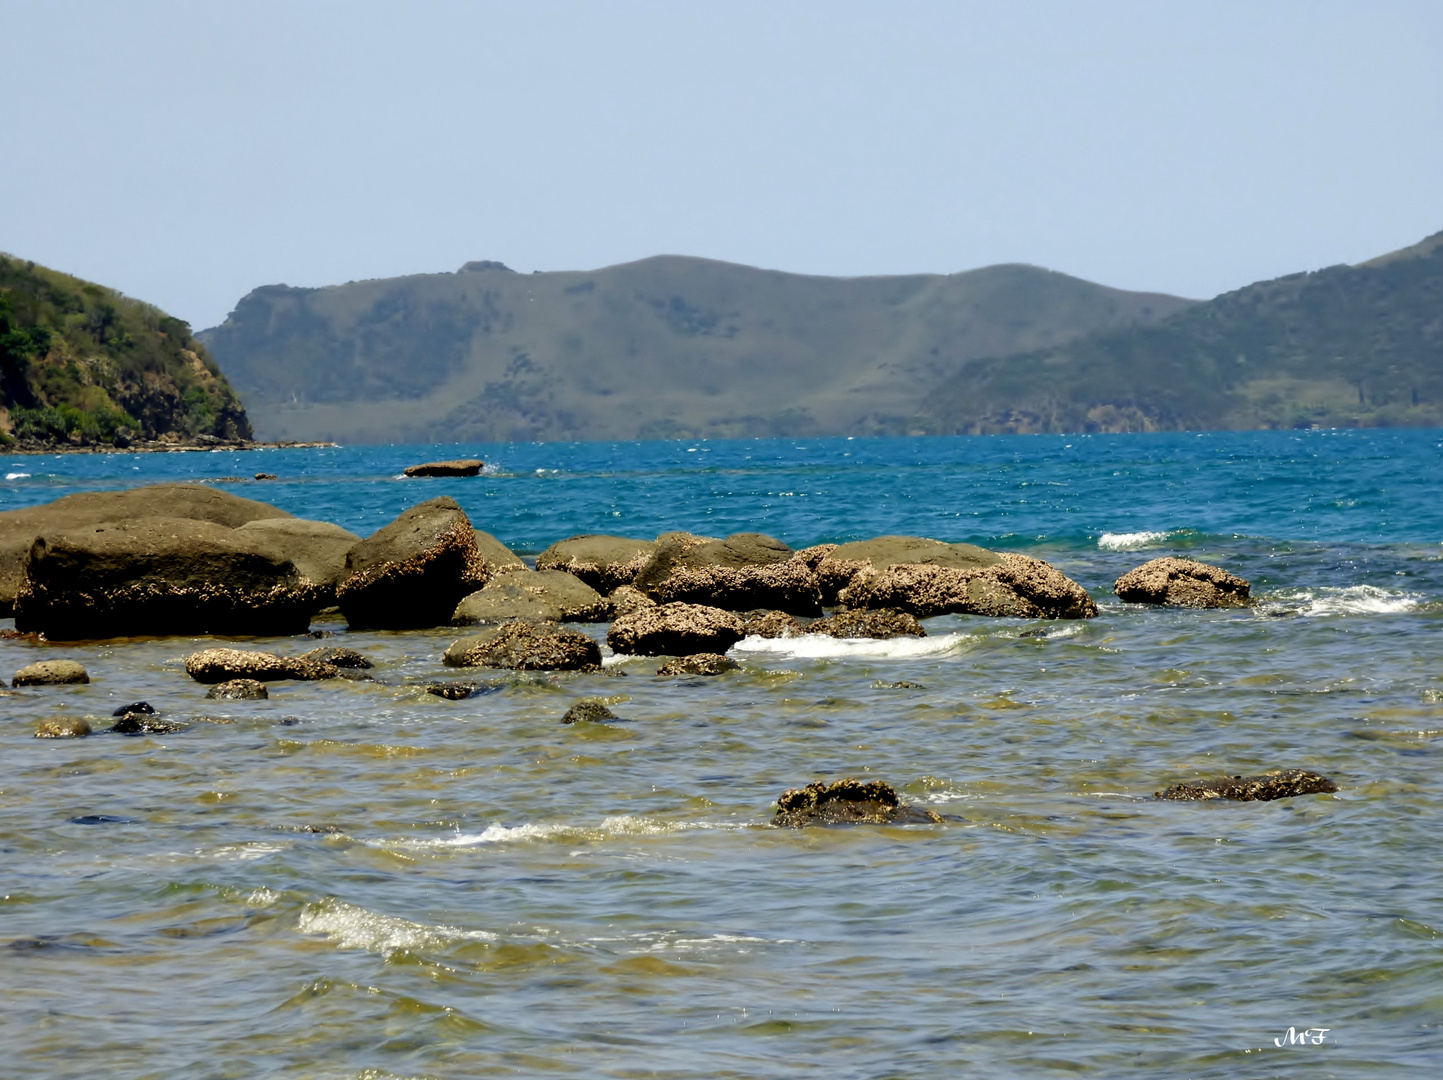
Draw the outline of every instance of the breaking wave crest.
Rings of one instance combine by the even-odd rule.
[[[1096,542],[1099,549],[1112,551],[1128,551],[1137,550],[1160,543],[1173,534],[1159,531],[1137,531],[1139,532],[1117,533],[1107,532],[1102,534]]]
[[[397,952],[442,947],[461,940],[495,941],[496,935],[483,931],[468,931],[445,925],[429,925],[379,913],[331,897],[305,907],[299,917],[297,927],[302,934],[323,936],[341,948],[365,950],[387,956]]]
[[[510,827],[494,822],[480,832],[470,833],[458,831],[448,836],[432,838],[404,838],[366,841],[369,845],[386,849],[439,850],[477,847],[494,844],[507,844],[554,840],[573,843],[599,841],[610,837],[660,835],[692,830],[736,828],[734,824],[715,822],[669,822],[633,815],[616,815],[603,818],[596,826],[565,824],[524,824]]]
[[[1422,598],[1414,594],[1387,590],[1371,585],[1357,585],[1345,587],[1320,587],[1289,590],[1276,593],[1261,599],[1258,613],[1270,616],[1288,616],[1319,617],[1353,615],[1394,614],[1415,610],[1423,603]]]
[[[953,633],[934,637],[900,637],[888,639],[841,639],[819,634],[806,634],[785,638],[747,637],[733,646],[731,652],[745,656],[773,656],[781,658],[857,658],[900,659],[939,656],[956,651],[974,640],[972,635]]]

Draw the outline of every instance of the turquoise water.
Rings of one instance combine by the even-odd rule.
[[[1443,1068],[1443,876],[1436,853],[1443,799],[1443,432],[1319,432],[430,447],[0,458],[0,508],[41,503],[73,491],[195,478],[366,534],[421,498],[453,494],[477,524],[526,554],[572,533],[765,530],[796,546],[897,532],[976,542],[1051,559],[1102,603],[1094,621],[1041,625],[960,617],[929,619],[922,643],[743,642],[742,672],[712,680],[656,680],[654,660],[621,661],[626,676],[498,677],[489,693],[453,703],[422,693],[454,632],[335,634],[377,660],[377,683],[274,684],[269,702],[217,704],[180,667],[202,638],[64,646],[0,640],[0,673],[47,656],[80,658],[94,682],[0,698],[0,1075],[156,1077],[788,1076],[1433,1077]],[[950,818],[941,826],[782,831],[764,824],[784,787],[843,774],[879,777]],[[1251,580],[1260,605],[1248,612],[1151,611],[1115,603],[1109,582],[1144,559],[1171,552],[1217,562]],[[1259,804],[1157,804],[1150,792],[1191,777],[1298,766],[1336,778],[1339,794]],[[174,736],[35,741],[34,723],[57,713],[100,718],[136,698],[194,726]],[[403,481],[404,464],[474,453],[490,463],[477,479]],[[622,723],[560,726],[560,715],[579,696],[606,696]],[[1286,1045],[1288,1028],[1328,1029],[1320,1044]],[[257,644],[296,653],[315,643],[297,638]],[[278,481],[220,482],[263,470]]]

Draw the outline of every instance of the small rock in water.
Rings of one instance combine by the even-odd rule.
[[[112,714],[113,717],[121,717],[129,713],[146,714],[155,714],[156,711],[148,702],[140,701],[117,708]]]
[[[1222,608],[1245,607],[1250,603],[1250,583],[1217,567],[1192,560],[1165,557],[1152,560],[1119,577],[1114,584],[1114,591],[1124,602],[1200,608]]]
[[[318,647],[303,654],[298,659],[319,664],[328,664],[340,669],[371,669],[375,665],[355,649],[334,646],[332,647]]]
[[[425,685],[424,690],[428,693],[449,700],[461,700],[469,697],[480,689],[480,684],[472,682],[463,683],[455,682],[438,682]]]
[[[206,695],[207,699],[238,700],[247,700],[268,699],[268,688],[259,680],[242,678],[230,680],[214,685]]]
[[[408,477],[477,476],[485,464],[477,459],[464,459],[424,463],[406,467],[403,474]]]
[[[312,680],[336,678],[339,670],[334,664],[323,663],[306,657],[282,657],[268,653],[228,648],[213,648],[199,651],[187,657],[185,663],[187,674],[200,683],[217,683],[238,679],[283,680],[287,679]]]
[[[84,684],[90,681],[87,671],[80,663],[70,660],[48,660],[31,664],[24,667],[15,674],[11,685],[15,687],[26,686]]]
[[[602,701],[595,699],[583,699],[572,706],[563,717],[561,723],[566,724],[571,724],[579,721],[584,722],[600,722],[619,719]]]
[[[1310,794],[1337,792],[1337,784],[1324,776],[1304,770],[1289,770],[1277,770],[1257,776],[1246,777],[1241,775],[1215,778],[1172,786],[1163,791],[1154,792],[1154,798],[1179,801],[1203,801],[1217,799],[1240,801],[1267,801]]]
[[[774,824],[792,827],[804,827],[809,825],[940,823],[942,819],[935,812],[902,803],[894,788],[882,781],[861,781],[847,777],[830,784],[820,781],[786,791],[778,800]]]
[[[132,713],[126,715],[116,722],[109,730],[115,733],[127,735],[166,734],[186,731],[187,725],[181,722],[167,720],[153,715]]]
[[[512,621],[490,628],[477,635],[459,639],[448,648],[442,660],[450,667],[490,667],[520,670],[571,670],[594,671],[602,665],[598,643],[586,635],[551,624],[534,624],[523,621]]]
[[[706,606],[682,603],[667,603],[619,617],[612,624],[607,635],[607,643],[615,652],[648,655],[689,655],[701,652],[723,653],[745,637],[744,623],[735,613]]]
[[[1018,636],[1021,638],[1044,637],[1048,636],[1048,630],[1040,628],[1036,628],[1021,632]]]
[[[888,639],[900,636],[926,636],[926,632],[915,616],[898,610],[881,608],[875,609],[842,611],[811,623],[807,628],[807,633],[822,634],[841,639]]]
[[[91,725],[84,718],[57,717],[40,721],[35,732],[35,738],[80,738],[92,734]]]
[[[694,675],[705,676],[716,676],[728,671],[739,670],[740,666],[737,662],[722,654],[710,653],[697,653],[672,660],[662,665],[656,673],[658,677]]]
[[[744,629],[747,636],[771,639],[793,637],[805,632],[799,621],[793,616],[785,612],[774,610],[747,613],[744,624]]]
[[[880,689],[924,689],[924,685],[909,681],[904,680],[889,683],[881,681],[875,682],[872,687]]]
[[[265,472],[258,472],[254,474],[254,480],[273,480],[277,479],[276,474]]]

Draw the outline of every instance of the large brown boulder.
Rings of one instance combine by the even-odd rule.
[[[824,604],[833,604],[858,574],[865,570],[881,571],[896,565],[921,565],[976,570],[995,565],[1002,560],[999,554],[971,544],[955,544],[921,537],[889,535],[833,547],[818,560],[813,557],[818,548],[807,549],[803,554],[811,558],[815,565]]]
[[[815,572],[783,542],[759,533],[738,533],[721,540],[684,533],[667,533],[658,538],[657,549],[635,580],[635,587],[660,603],[691,603],[737,611],[769,608],[804,616],[821,614],[821,596]]]
[[[1083,588],[1044,561],[1008,552],[985,566],[968,568],[930,564],[898,564],[879,571],[864,565],[839,596],[839,603],[848,608],[891,608],[922,618],[948,613],[1003,617],[1062,619],[1095,617],[1098,607]]]
[[[572,537],[552,544],[537,559],[536,570],[558,570],[570,573],[604,596],[621,587],[631,585],[658,547],[654,542],[607,535],[590,534]]]
[[[457,606],[451,620],[453,624],[498,623],[519,619],[537,622],[599,622],[611,617],[611,604],[592,588],[571,574],[556,570],[521,570],[504,574],[492,579],[484,588],[463,598]]]
[[[457,459],[444,461],[430,462],[406,467],[403,471],[406,477],[469,477],[478,475],[485,463],[478,459]]]
[[[488,581],[500,574],[527,569],[523,561],[493,535],[480,530],[474,530],[476,546],[483,565],[483,571]]]
[[[489,667],[522,670],[595,670],[601,665],[600,648],[593,639],[581,633],[552,624],[527,622],[518,620],[489,628],[476,635],[459,639],[446,650],[443,660],[446,665],[456,667]]]
[[[76,493],[40,506],[0,512],[0,617],[10,616],[24,576],[24,564],[34,540],[44,532],[62,532],[111,521],[125,521],[148,517],[206,521],[233,529],[255,520],[290,517],[286,512],[268,504],[244,498],[202,484],[161,484],[120,491]]]
[[[779,796],[774,824],[789,827],[853,824],[936,824],[943,820],[933,811],[904,804],[893,787],[883,781],[864,781],[848,778],[828,784],[819,780],[802,788],[790,789]]]
[[[1119,577],[1114,584],[1114,590],[1124,602],[1199,608],[1228,608],[1247,607],[1250,602],[1250,583],[1217,567],[1192,560],[1165,557],[1152,560]]]
[[[174,634],[285,635],[305,632],[323,591],[303,575],[264,538],[208,521],[151,517],[40,534],[32,543],[15,609],[17,628],[42,632],[52,640]]]
[[[15,687],[49,685],[84,684],[90,681],[87,671],[80,663],[72,660],[49,660],[36,662],[21,668],[14,676],[11,685]]]
[[[461,599],[484,586],[489,575],[477,545],[477,536],[464,512],[454,500],[443,496],[411,507],[390,523],[352,547],[345,558],[348,575],[336,590],[336,600],[352,628],[383,629],[412,629],[447,624]]]
[[[745,636],[744,622],[733,612],[695,604],[666,603],[617,618],[608,632],[607,643],[617,653],[684,656],[697,653],[724,653]]]
[[[221,647],[201,650],[186,657],[185,669],[192,678],[204,684],[218,684],[241,680],[271,681],[282,680],[318,680],[338,677],[338,666],[314,655],[284,657],[264,652]]]
[[[320,587],[323,593],[320,604],[327,606],[334,602],[335,589],[346,576],[346,558],[349,550],[360,541],[361,537],[333,523],[290,517],[260,519],[242,524],[237,530],[239,536],[254,538],[294,564],[301,575]]]
[[[1338,792],[1338,785],[1328,778],[1306,770],[1275,770],[1258,776],[1226,776],[1176,785],[1154,794],[1154,798],[1178,801],[1204,801],[1218,799],[1237,801],[1267,801],[1310,794]]]

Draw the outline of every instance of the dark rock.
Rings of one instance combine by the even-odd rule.
[[[940,823],[942,818],[934,812],[902,803],[894,788],[882,781],[863,782],[849,777],[830,784],[819,781],[784,792],[778,800],[774,824],[792,827],[844,824],[905,824]]]
[[[819,560],[814,560],[823,602],[827,604],[836,603],[840,592],[848,587],[863,569],[881,571],[895,565],[925,565],[967,570],[978,570],[1000,563],[1001,555],[971,544],[953,544],[921,537],[890,535],[836,546]],[[818,549],[806,549],[809,556]]]
[[[1151,560],[1119,577],[1114,584],[1114,590],[1124,602],[1199,608],[1228,608],[1247,607],[1250,602],[1250,583],[1217,567],[1195,561],[1168,557]]]
[[[926,631],[913,615],[889,609],[843,611],[809,624],[806,629],[807,633],[820,634],[845,639],[851,638],[888,639],[900,636],[926,636]]]
[[[10,615],[24,577],[24,565],[35,538],[47,532],[62,532],[108,522],[159,516],[168,518],[207,521],[233,529],[251,520],[290,516],[278,508],[200,484],[162,484],[122,491],[77,493],[37,507],[0,512],[0,618]]]
[[[471,696],[481,689],[480,684],[472,682],[465,683],[455,682],[439,682],[424,685],[424,690],[429,694],[437,696],[447,700],[462,700]]]
[[[758,637],[771,639],[792,637],[802,634],[805,630],[795,617],[781,611],[748,612],[744,624],[745,635],[749,637]]]
[[[93,731],[88,721],[82,718],[66,717],[56,717],[40,721],[35,732],[35,738],[79,738],[89,736]]]
[[[159,634],[283,635],[305,631],[323,591],[263,539],[213,522],[152,517],[87,526],[66,532],[47,532],[35,538],[25,564],[25,579],[16,598],[16,621],[19,628],[38,630],[54,641]]]
[[[552,544],[537,559],[536,570],[559,570],[572,574],[603,595],[609,594],[623,586],[630,586],[657,549],[655,542],[604,535],[590,534],[572,537]]]
[[[671,660],[661,666],[656,673],[658,677],[669,676],[715,676],[729,671],[740,670],[740,664],[722,654],[710,653],[698,653]]]
[[[258,481],[267,480],[273,480],[277,479],[276,474],[264,472],[259,472],[254,474],[254,479]]]
[[[320,662],[304,657],[282,657],[268,653],[228,648],[213,648],[199,651],[187,657],[185,663],[187,673],[198,682],[210,684],[240,679],[252,679],[262,681],[287,680],[316,680],[338,677],[338,668],[332,664]]]
[[[892,608],[921,618],[948,613],[1003,617],[1062,619],[1090,618],[1097,614],[1097,606],[1083,588],[1044,561],[1008,552],[982,568],[962,568],[929,564],[896,564],[880,571],[865,565],[839,595],[839,602],[848,609]]]
[[[781,541],[758,533],[737,534],[721,540],[680,533],[667,533],[658,538],[657,549],[634,581],[637,588],[660,603],[692,603],[738,611],[769,608],[804,616],[821,614],[820,595],[816,574]]]
[[[329,665],[342,669],[371,669],[375,666],[370,660],[356,650],[346,647],[332,646],[315,648],[304,653],[297,659],[321,665]]]
[[[410,466],[404,469],[404,475],[408,477],[468,477],[478,475],[484,465],[483,461],[475,459],[456,460],[433,462]]]
[[[619,719],[602,701],[595,699],[584,699],[571,706],[560,721],[564,724],[571,724],[579,721],[584,722],[600,722]]]
[[[925,685],[903,680],[894,682],[877,682],[873,684],[874,688],[883,689],[925,689]]]
[[[1339,787],[1332,780],[1315,773],[1295,769],[1273,771],[1257,776],[1246,777],[1239,775],[1215,778],[1176,785],[1160,792],[1154,792],[1154,798],[1179,801],[1201,801],[1219,799],[1238,801],[1265,801],[1311,794],[1337,792]]]
[[[645,655],[687,655],[704,652],[723,653],[745,636],[744,625],[738,615],[708,606],[679,603],[668,603],[617,618],[608,632],[607,643],[615,652]]]
[[[334,603],[335,589],[347,575],[346,556],[361,538],[333,523],[287,517],[261,519],[244,524],[236,530],[236,535],[256,544],[280,558],[290,560],[295,566],[300,575],[321,588],[321,594],[317,600],[317,609]]]
[[[205,697],[209,699],[234,700],[253,700],[268,699],[268,690],[264,683],[252,678],[235,678],[213,685]]]
[[[448,648],[443,659],[446,665],[456,667],[491,667],[521,670],[590,670],[601,667],[601,656],[598,644],[586,635],[552,624],[537,624],[518,620],[487,629],[476,635],[459,639]]]
[[[611,618],[611,604],[592,588],[570,573],[554,570],[533,571],[518,570],[493,578],[484,588],[466,597],[458,604],[452,617],[452,624],[498,623],[519,619],[536,622],[597,622]]]
[[[113,711],[112,717],[120,717],[129,713],[146,714],[155,714],[156,710],[148,702],[140,701],[120,707]]]
[[[445,625],[462,598],[484,586],[489,575],[469,519],[453,499],[443,497],[419,504],[350,549],[345,563],[349,574],[336,590],[337,602],[352,628],[411,629]]]
[[[152,715],[131,713],[121,718],[107,730],[115,733],[129,735],[166,734],[181,732],[187,730],[188,725],[177,721],[168,720]]]
[[[11,685],[15,687],[28,686],[77,684],[84,684],[90,681],[87,671],[80,663],[70,660],[49,660],[30,664],[16,672]]]

